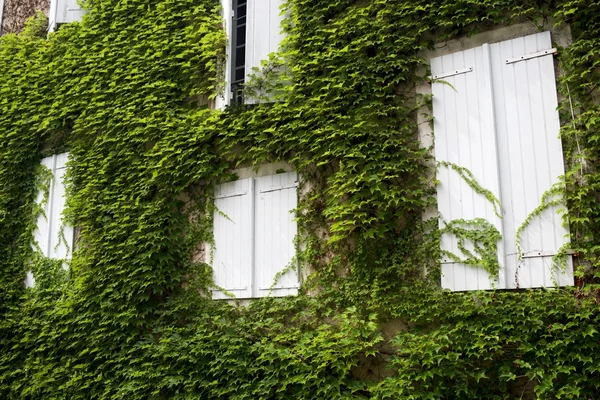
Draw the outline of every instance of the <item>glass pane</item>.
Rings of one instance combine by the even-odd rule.
[[[239,45],[245,44],[246,38],[246,27],[244,26],[238,26],[236,29],[236,41],[235,39],[236,46],[241,46]]]
[[[235,81],[239,81],[243,82],[245,77],[245,69],[243,65],[242,67],[236,68],[235,73]]]

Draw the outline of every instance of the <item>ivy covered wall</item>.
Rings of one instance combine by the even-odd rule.
[[[149,398],[255,399],[422,398],[594,398],[600,396],[597,282],[600,263],[600,191],[597,88],[599,81],[600,3],[593,1],[412,1],[290,0],[287,39],[268,83],[278,89],[279,102],[214,111],[202,104],[221,87],[226,41],[216,0],[88,0],[84,22],[65,25],[47,38],[45,18],[34,18],[21,34],[0,37],[0,398],[116,399]],[[417,111],[425,99],[415,98],[415,85],[424,82],[422,50],[439,41],[518,22],[538,23],[548,17],[571,25],[575,42],[559,53],[562,93],[571,95],[576,115],[563,105],[563,141],[569,170],[566,179],[573,247],[580,262],[576,289],[451,293],[439,290],[438,239],[432,223],[422,222],[422,211],[434,203],[429,154],[417,141]],[[305,250],[298,257],[312,272],[298,297],[254,300],[246,307],[209,300],[210,267],[194,258],[198,243],[211,240],[211,194],[213,185],[227,178],[235,167],[278,161],[289,162],[311,187],[297,212]],[[66,150],[70,151],[68,220],[78,228],[77,248],[66,272],[58,262],[43,258],[32,248],[37,190],[42,186],[41,157]],[[23,283],[27,269],[35,271],[36,288],[25,290]]]

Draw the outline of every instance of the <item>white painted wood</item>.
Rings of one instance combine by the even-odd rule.
[[[2,33],[2,26],[3,18],[4,4],[4,0],[0,0],[0,36]]]
[[[473,71],[473,67],[469,67],[467,68],[463,68],[463,69],[446,72],[439,74],[434,75],[433,74],[432,79],[441,79],[449,77],[460,74],[472,72]]]
[[[81,21],[86,10],[82,9],[77,0],[50,0],[49,21],[48,31],[51,32],[56,30],[58,24],[69,23],[79,21]]]
[[[254,68],[261,69],[262,61],[267,60],[269,54],[277,51],[283,37],[281,30],[281,24],[284,17],[281,14],[281,7],[284,0],[249,0],[247,7],[246,50],[246,60],[245,64],[246,78],[246,83],[249,79],[249,75],[255,73]],[[245,102],[251,104],[257,101],[249,97]]]
[[[62,213],[65,207],[66,201],[66,189],[64,183],[64,176],[66,172],[66,163],[68,159],[67,152],[59,155],[55,155],[55,162],[53,175],[54,179],[52,195],[52,208],[50,217],[50,236],[49,240],[50,246],[48,250],[48,257],[56,259],[66,259],[70,258],[73,244],[74,230],[72,226],[64,223]],[[64,264],[65,269],[67,264]]]
[[[57,0],[57,7],[56,22],[60,24],[61,23],[69,23],[73,22],[80,21],[85,13],[85,12],[78,3],[78,0]]]
[[[50,6],[48,16],[48,32],[52,32],[56,30],[56,20],[57,16],[58,0],[51,0],[50,2]]]
[[[551,47],[550,32],[544,32],[491,45],[493,71],[495,107],[501,171],[502,201],[506,212],[504,220],[507,280],[506,287],[511,288],[561,286],[573,284],[572,261],[568,255],[566,272],[555,271],[552,256],[528,257],[520,260],[517,253],[516,232],[533,210],[539,206],[543,194],[555,184],[564,172],[562,145],[558,135],[560,127],[557,108],[557,99],[553,60],[551,56],[530,58],[507,65],[506,61],[524,55],[537,53]],[[530,253],[555,254],[562,245],[568,242],[568,229],[563,227],[561,218],[557,213],[559,207],[550,207],[528,224],[522,235],[521,252]]]
[[[223,25],[226,36],[229,40],[229,44],[226,48],[226,57],[227,61],[225,67],[225,84],[222,95],[217,96],[215,99],[215,108],[219,110],[224,110],[229,103],[231,96],[231,82],[232,70],[231,59],[232,61],[231,51],[232,29],[233,19],[232,0],[220,0],[222,17],[223,17]]]
[[[473,72],[445,77],[449,85],[434,81],[432,88],[435,138],[435,156],[438,161],[448,161],[469,169],[482,186],[492,191],[501,201],[503,208],[503,220],[491,214],[490,204],[471,190],[469,186],[452,170],[442,167],[439,172],[438,203],[442,226],[444,221],[481,217],[491,222],[504,236],[498,248],[499,262],[502,268],[496,288],[519,288],[573,285],[572,260],[569,254],[566,259],[566,269],[558,270],[554,265],[553,256],[568,243],[568,229],[564,227],[556,206],[547,208],[523,229],[520,250],[517,245],[517,230],[541,203],[542,196],[556,183],[564,172],[553,58],[545,55],[551,53],[551,40],[549,31],[472,49],[432,59],[432,76],[448,71],[460,71],[472,64]],[[442,286],[454,290],[486,289],[492,286],[481,269],[477,270],[445,258],[442,262]],[[442,238],[441,248],[459,254],[455,238],[445,234]]]
[[[35,279],[33,274],[32,271],[27,271],[25,280],[24,282],[25,288],[31,288],[35,286]]]
[[[53,156],[42,159],[41,164],[43,166],[51,171],[52,177],[49,186],[47,200],[45,204],[42,204],[45,196],[44,192],[40,190],[37,194],[36,201],[37,205],[42,205],[42,212],[37,217],[37,228],[34,233],[34,239],[42,254],[47,257],[49,256],[50,242],[50,222],[52,218],[51,209],[52,211],[53,192],[54,180],[53,176],[54,174],[56,157]]]
[[[545,50],[532,53],[531,53],[517,57],[511,58],[506,60],[506,64],[508,64],[527,60],[539,57],[552,55],[557,53],[557,48],[552,48]]]
[[[297,234],[297,226],[293,212],[297,207],[297,182],[298,178],[295,172],[279,174],[256,178],[255,203],[255,285],[256,289],[254,297],[296,295],[299,285],[297,263],[294,259],[295,255],[295,248],[294,241]]]
[[[252,72],[252,68],[256,67],[260,68],[262,60],[268,59],[268,54],[277,51],[282,38],[281,29],[282,16],[280,15],[282,2],[281,0],[248,0],[247,25],[247,31],[246,70],[247,74]]]
[[[432,84],[436,161],[447,162],[469,169],[480,184],[499,198],[500,194],[495,136],[491,81],[489,74],[489,56],[487,46],[473,49],[436,58],[431,60],[432,76],[446,71],[459,70],[473,66],[473,72],[449,76],[444,81],[448,83],[436,82]],[[441,227],[447,222],[460,219],[471,220],[478,218],[483,218],[490,222],[502,233],[501,219],[494,213],[494,205],[483,196],[475,192],[458,173],[450,168],[440,166],[438,174],[437,200]],[[450,258],[442,259],[442,287],[457,291],[480,289],[487,289],[500,286],[497,281],[481,268],[470,266],[463,263],[454,263]],[[460,257],[464,256],[458,247],[457,238],[449,234],[443,234],[441,248]]]
[[[65,207],[66,197],[66,192],[64,182],[64,176],[66,172],[66,164],[68,160],[68,153],[63,153],[42,159],[41,164],[52,172],[48,190],[46,203],[42,205],[42,212],[37,217],[37,225],[34,234],[34,240],[37,246],[43,255],[47,257],[66,261],[71,257],[74,239],[74,228],[70,225],[64,223],[62,214]],[[26,276],[25,286],[30,287],[35,285],[35,278],[30,270]],[[45,197],[43,191],[39,191],[36,198],[36,203],[41,205]],[[67,262],[63,262],[63,268],[68,268]]]
[[[227,299],[233,295],[237,298],[252,298],[253,284],[252,280],[253,260],[253,247],[252,243],[253,229],[253,179],[244,179],[219,185],[215,188],[215,205],[218,210],[214,214],[214,244],[212,264],[215,284],[227,291],[230,295],[219,290],[213,290],[212,294],[214,299]]]

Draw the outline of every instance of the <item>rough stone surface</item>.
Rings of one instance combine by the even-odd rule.
[[[3,34],[20,32],[22,30],[27,19],[35,15],[37,11],[42,11],[47,17],[50,5],[50,0],[5,0],[4,3],[3,17],[1,23],[1,28],[0,32]]]

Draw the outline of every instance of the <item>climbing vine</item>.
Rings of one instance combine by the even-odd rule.
[[[65,25],[48,36],[43,14],[29,21],[22,33],[0,36],[0,332],[0,398],[117,399],[148,398],[154,399],[545,398],[596,398],[599,392],[597,287],[600,247],[598,116],[599,3],[594,1],[480,1],[288,0],[283,48],[257,74],[251,95],[278,102],[231,107],[224,111],[210,109],[210,100],[221,89],[227,43],[217,2],[210,0],[89,0],[83,22]],[[572,172],[565,179],[573,248],[580,254],[578,285],[575,289],[450,293],[439,289],[440,229],[422,218],[423,210],[435,204],[429,152],[418,145],[415,85],[426,83],[423,50],[440,41],[519,22],[537,22],[551,17],[572,27],[574,43],[560,52],[560,91],[569,92],[573,107],[562,105],[564,154]],[[258,299],[246,305],[210,300],[211,268],[204,261],[199,244],[211,242],[213,185],[231,178],[235,168],[285,160],[302,176],[307,188],[297,211],[301,243],[297,258],[311,272],[297,297]],[[40,257],[32,243],[38,209],[35,202],[43,177],[38,168],[42,157],[69,150],[67,221],[77,227],[77,245],[67,271],[60,262]],[[487,270],[497,272],[495,237],[491,229],[476,230],[469,221],[454,221],[444,229],[474,235]],[[25,289],[23,281],[28,270],[35,272],[36,288]],[[500,204],[478,185],[497,211]],[[473,175],[454,169],[469,182]]]
[[[480,218],[476,218],[472,220],[460,219],[449,221],[444,227],[440,229],[440,233],[446,233],[454,235],[457,239],[457,247],[462,252],[462,257],[447,250],[442,250],[442,254],[446,256],[451,260],[455,262],[480,267],[487,271],[493,276],[497,276],[500,267],[497,256],[497,244],[502,238],[501,234],[491,223],[484,219]]]

